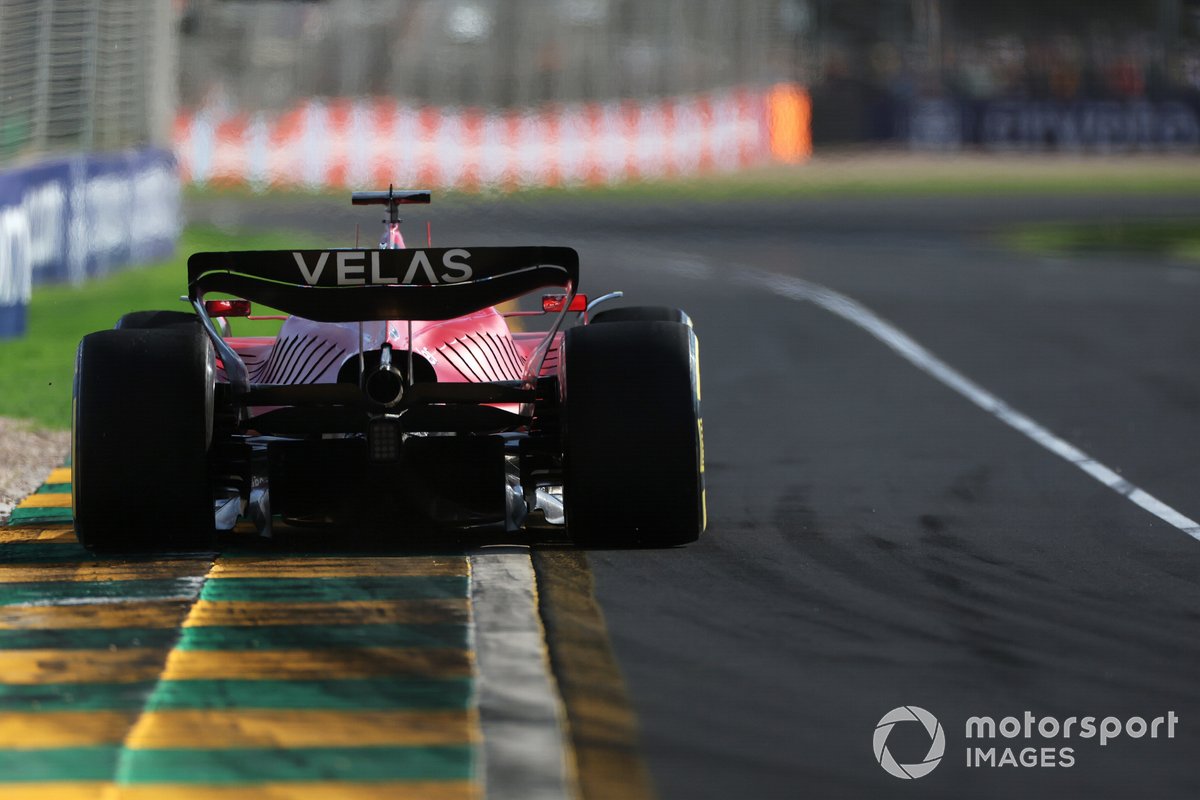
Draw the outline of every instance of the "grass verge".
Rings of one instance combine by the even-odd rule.
[[[50,285],[35,287],[29,309],[28,328],[24,338],[0,341],[0,416],[28,419],[50,429],[69,428],[75,351],[83,334],[112,327],[120,316],[129,311],[147,309],[188,309],[177,297],[186,293],[186,258],[190,253],[205,250],[279,249],[316,244],[300,240],[295,233],[231,234],[213,228],[191,227],[183,232],[176,256],[159,264],[125,270],[80,286]],[[234,320],[234,332],[240,335],[271,334],[280,323]]]
[[[1006,243],[1024,252],[1047,255],[1071,255],[1113,252],[1149,255],[1176,260],[1200,263],[1200,220],[1158,220],[1154,221],[1127,221],[1103,224],[1075,224],[1039,223],[1020,227],[1003,235]]]

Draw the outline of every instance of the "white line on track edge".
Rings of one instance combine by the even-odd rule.
[[[811,302],[863,329],[915,366],[1046,449],[1071,463],[1096,480],[1175,528],[1200,542],[1200,524],[1134,485],[1113,470],[1080,450],[958,372],[903,332],[855,300],[823,286],[802,279],[743,268],[738,277],[740,281],[789,299]]]
[[[480,551],[470,554],[472,625],[477,666],[477,699],[483,738],[482,778],[488,800],[566,800],[575,796],[573,758],[565,736],[565,714],[549,662],[537,599],[535,577],[528,549],[506,548],[499,551]]]

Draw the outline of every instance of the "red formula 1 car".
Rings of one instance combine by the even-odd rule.
[[[400,230],[399,205],[430,200],[428,191],[355,192],[354,204],[385,204],[390,215],[380,248],[196,253],[188,260],[188,296],[193,312],[141,311],[122,316],[115,328],[84,336],[77,353],[73,419],[74,514],[80,543],[95,551],[210,549],[217,531],[231,529],[241,517],[269,532],[272,523],[354,526],[395,538],[433,531],[486,534],[492,538],[563,523],[569,539],[590,546],[666,546],[694,541],[706,526],[697,338],[687,315],[675,308],[631,306],[590,313],[599,302],[578,294],[578,253],[565,247],[406,248]],[[276,338],[230,336],[228,318],[249,315],[251,300],[287,313]],[[540,311],[498,311],[496,305],[549,287]],[[549,330],[523,333],[513,322],[544,313]]]

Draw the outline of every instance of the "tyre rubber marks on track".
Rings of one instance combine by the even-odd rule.
[[[578,784],[583,798],[621,798],[625,800],[649,800],[655,796],[650,777],[639,752],[637,724],[616,659],[612,653],[606,623],[594,592],[593,577],[585,555],[578,550],[534,550],[533,556],[550,654],[570,725],[570,737],[578,774]]]
[[[1094,479],[1170,525],[1195,539],[1200,540],[1200,524],[1130,482],[1107,466],[1093,458],[958,372],[902,331],[855,300],[818,284],[796,278],[743,269],[739,277],[741,281],[785,298],[810,302],[852,323],[882,342],[902,358],[1050,452],[1064,459]]]

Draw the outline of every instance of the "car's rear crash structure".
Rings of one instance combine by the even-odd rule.
[[[79,540],[94,551],[207,549],[242,517],[268,532],[274,519],[297,525],[354,525],[398,542],[418,533],[504,534],[529,529],[529,523],[564,525],[570,540],[591,546],[664,546],[694,541],[706,527],[698,340],[685,313],[665,307],[619,307],[589,315],[579,284],[578,255],[564,247],[403,248],[396,207],[421,195],[391,192],[356,194],[355,202],[387,204],[391,213],[383,248],[195,253],[188,261],[188,312],[142,311],[124,315],[114,329],[85,335],[77,351],[73,421],[74,513]],[[515,331],[496,305],[546,288],[559,291],[542,306],[554,313],[548,332]],[[233,337],[226,317],[248,313],[249,300],[289,314],[277,337]]]

